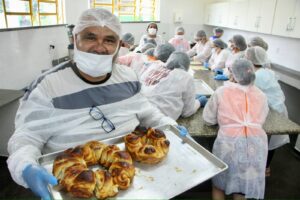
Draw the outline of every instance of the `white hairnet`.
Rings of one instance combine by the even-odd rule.
[[[134,45],[135,38],[134,38],[133,34],[129,33],[125,33],[124,35],[123,33],[122,40],[122,41],[130,45]]]
[[[266,50],[267,52],[268,48],[268,44],[260,37],[256,36],[256,37],[251,38],[249,42],[249,46],[253,47],[254,46],[259,46]]]
[[[247,49],[245,54],[247,59],[251,61],[254,65],[265,65],[269,63],[268,57],[266,52],[262,47],[258,46],[254,46]]]
[[[197,33],[195,34],[195,38],[199,38],[206,37],[206,35],[205,31],[201,30],[197,31]]]
[[[254,82],[255,78],[255,73],[253,64],[248,60],[243,58],[239,59],[237,59],[233,64],[232,69],[232,73],[234,78],[239,84],[244,85],[249,85]]]
[[[220,48],[223,49],[227,48],[227,44],[220,39],[215,39],[213,42],[213,43],[215,46]]]
[[[157,59],[163,61],[161,62],[166,62],[169,57],[175,50],[174,46],[168,43],[164,44],[162,44],[157,46],[154,51],[154,55]]]
[[[176,35],[178,33],[184,33],[185,31],[183,27],[177,27],[175,31]]]
[[[145,52],[149,49],[154,48],[157,46],[152,43],[146,43],[141,47],[140,52],[143,53]]]
[[[88,27],[95,26],[99,26],[103,27],[105,26],[110,29],[114,32],[120,37],[121,37],[121,25],[117,17],[110,12],[110,11],[100,8],[92,8],[84,11],[79,18],[79,19],[73,31],[74,35],[80,32],[86,28]]]
[[[241,51],[242,51],[246,50],[247,46],[245,39],[242,35],[234,35],[232,39],[231,40],[231,41],[235,46],[236,47]]]
[[[180,68],[186,70],[184,71],[188,71],[190,65],[190,61],[189,57],[186,53],[182,52],[173,52],[168,59],[166,63],[166,67],[169,69]]]

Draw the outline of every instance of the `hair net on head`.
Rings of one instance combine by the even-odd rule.
[[[237,47],[240,51],[244,51],[247,47],[247,45],[245,39],[242,35],[234,35],[232,39],[231,40],[235,47]]]
[[[105,26],[110,29],[114,32],[120,37],[121,37],[121,25],[117,17],[107,10],[100,8],[90,8],[92,9],[85,10],[81,15],[78,20],[77,24],[76,24],[74,29],[73,32],[74,35],[84,30],[85,28],[93,26],[99,26],[103,27]]]
[[[125,33],[122,37],[122,41],[130,45],[134,45],[134,41],[135,39],[133,35],[134,34],[129,33]]]
[[[213,31],[216,35],[216,33],[224,33],[224,30],[218,27],[216,29],[215,27]]]
[[[206,37],[206,35],[205,31],[201,30],[199,31],[197,31],[196,35],[195,33],[195,38],[199,38]]]
[[[253,64],[248,60],[243,58],[239,59],[237,59],[233,64],[231,70],[232,68],[232,73],[234,78],[239,84],[244,85],[248,85],[253,83],[255,79],[255,73]]]
[[[143,53],[149,49],[151,48],[155,48],[157,46],[152,43],[146,43],[141,47],[140,52]]]
[[[256,36],[256,37],[251,38],[249,42],[249,46],[253,47],[254,46],[259,46],[266,50],[267,52],[268,48],[268,44],[260,37]]]
[[[172,44],[167,43],[166,44],[162,44],[157,46],[154,51],[154,55],[156,58],[157,59],[163,61],[161,62],[166,62],[170,55],[172,53],[176,50],[175,49]]]
[[[151,49],[148,49],[143,53],[148,56],[153,56],[155,48],[149,48]]]
[[[269,62],[268,57],[266,52],[262,47],[258,46],[254,46],[247,49],[245,53],[247,59],[251,61],[254,65],[260,65],[265,66],[263,65],[269,64]]]
[[[178,27],[175,29],[175,33],[184,33],[185,31],[183,27]]]
[[[220,39],[215,39],[213,42],[213,43],[215,46],[220,48],[223,49],[227,48],[227,44]]]
[[[150,25],[155,25],[157,30],[158,28],[158,27],[156,23],[154,22],[150,22],[147,27],[147,31],[149,29]]]
[[[173,52],[168,59],[166,63],[166,66],[167,68],[172,70],[176,68],[180,68],[186,70],[184,71],[188,71],[190,65],[190,61],[189,57],[186,53],[182,52]]]

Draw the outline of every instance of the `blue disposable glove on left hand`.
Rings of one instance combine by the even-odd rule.
[[[229,78],[225,75],[217,75],[213,78],[216,80],[229,80]]]
[[[188,132],[188,131],[184,126],[178,125],[177,124],[177,129],[179,129],[180,133],[180,135],[185,137],[190,134]]]
[[[223,73],[223,69],[217,68],[213,70],[217,76],[219,74],[222,75]]]
[[[203,107],[204,107],[207,102],[207,97],[203,95],[201,95],[197,97],[197,96],[196,94],[196,99],[200,102],[200,106]]]
[[[46,169],[40,166],[36,165],[29,165],[27,166],[26,166],[22,173],[23,178],[29,187],[33,192],[44,200],[51,200],[51,199],[47,186],[48,184],[55,185],[58,183],[56,177],[55,177],[47,172]]]

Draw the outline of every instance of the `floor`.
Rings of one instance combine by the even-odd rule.
[[[271,176],[266,179],[265,199],[300,199],[300,153],[295,151],[294,148],[296,136],[290,136],[291,140],[291,143],[276,150],[274,157],[271,164]],[[40,199],[33,195],[31,191],[23,188],[15,183],[11,178],[7,168],[5,157],[0,157],[0,199],[11,200],[15,199],[26,200]],[[288,108],[290,119],[300,124],[300,119],[298,113],[300,113],[299,101],[300,97],[300,91],[285,84],[281,83],[282,88],[287,98],[286,100],[286,104]],[[211,181],[209,180],[189,190],[173,199],[211,199]],[[198,142],[206,148],[211,149],[213,142],[213,138],[209,139],[205,138],[196,138]]]

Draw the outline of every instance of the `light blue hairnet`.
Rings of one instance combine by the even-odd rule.
[[[270,63],[269,62],[268,57],[266,52],[262,47],[258,46],[254,46],[247,49],[245,53],[246,58],[251,61],[254,65],[259,65],[263,66]]]
[[[152,43],[146,43],[141,47],[140,52],[143,53],[147,51],[147,50],[151,48],[155,48],[157,46]]]
[[[173,52],[168,59],[166,63],[166,66],[167,68],[172,70],[176,68],[180,68],[186,70],[184,71],[188,71],[190,65],[190,61],[189,57],[186,53],[182,52]]]
[[[121,37],[121,25],[118,18],[109,11],[105,9],[99,8],[92,8],[84,11],[79,18],[78,21],[73,30],[74,35],[84,30],[85,28],[93,26],[99,26],[103,27],[105,26],[110,29],[114,32],[120,37]]]
[[[157,46],[154,51],[154,55],[157,59],[163,61],[161,62],[166,62],[169,57],[175,50],[175,49],[172,44],[167,43],[166,44],[162,44]]]
[[[232,74],[234,78],[239,84],[244,85],[249,85],[253,83],[255,79],[255,73],[253,64],[248,60],[243,58],[239,59],[237,59],[233,64],[231,70],[232,68]]]
[[[134,38],[133,34],[129,33],[125,33],[124,35],[123,33],[122,40],[123,42],[129,44],[130,45],[134,45],[135,38]]]
[[[155,48],[150,48],[148,49],[143,53],[148,56],[153,56]]]
[[[206,35],[205,31],[201,30],[197,31],[197,33],[195,34],[195,38],[199,38],[206,37]]]
[[[175,34],[180,33],[184,33],[185,31],[183,27],[177,27],[175,31]]]
[[[231,40],[232,42],[235,46],[236,47],[241,51],[242,51],[246,50],[247,46],[245,39],[242,35],[234,35],[232,39]]]
[[[266,50],[267,52],[268,48],[268,44],[260,37],[256,36],[256,37],[251,38],[249,42],[249,46],[251,47],[255,46],[259,46]]]
[[[227,48],[227,44],[220,39],[215,39],[213,42],[213,43],[215,46],[220,48],[223,49]]]

